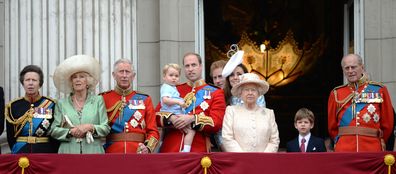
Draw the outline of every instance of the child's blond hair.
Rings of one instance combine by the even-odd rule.
[[[163,76],[165,76],[169,69],[169,68],[173,68],[177,70],[180,76],[181,70],[181,69],[179,65],[178,64],[170,63],[168,64],[166,64],[163,69]]]
[[[306,118],[312,123],[314,123],[315,119],[315,117],[312,111],[306,108],[302,108],[298,110],[295,115],[294,122],[298,122],[296,121]]]

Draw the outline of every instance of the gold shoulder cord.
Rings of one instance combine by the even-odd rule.
[[[109,123],[113,120],[117,112],[120,108],[122,106],[122,102],[120,101],[118,101],[114,106],[109,109],[107,109],[107,112],[112,112],[111,116],[109,117],[108,122]]]
[[[195,92],[194,88],[192,91],[187,94],[186,95],[184,98],[184,99],[186,106],[187,107],[188,107],[192,104],[195,105],[196,99]],[[193,109],[193,114],[195,114],[195,106]]]
[[[32,133],[31,127],[32,129],[32,120],[34,112],[33,106],[22,116],[15,120],[12,114],[11,108],[11,104],[8,104],[5,111],[6,112],[5,117],[6,115],[6,120],[10,123],[14,125],[14,129],[15,133],[14,137],[17,137],[26,123],[27,122],[31,123],[30,124],[29,135],[33,134]]]
[[[345,105],[354,97],[354,93],[352,93],[344,99],[340,101],[338,100],[337,91],[335,90],[333,91],[335,98],[335,102],[336,100],[338,107],[341,103],[341,106],[336,108],[338,109],[337,110],[336,115],[338,115],[338,114]]]

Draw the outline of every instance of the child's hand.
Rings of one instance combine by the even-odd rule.
[[[178,106],[179,104],[182,108],[186,108],[187,106],[185,102],[181,100],[178,102]]]

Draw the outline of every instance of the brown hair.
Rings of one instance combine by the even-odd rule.
[[[230,75],[226,77],[223,78],[225,78],[224,89],[223,88],[225,97],[226,104],[227,106],[231,105],[232,99],[232,95],[231,91],[232,87],[229,81]],[[240,67],[243,69],[244,73],[248,73],[248,71],[245,65],[241,64],[240,64],[236,67],[234,68]],[[232,70],[234,71],[236,69]]]
[[[218,60],[214,62],[213,62],[210,67],[210,76],[213,77],[213,71],[218,68],[224,68],[225,64],[226,66],[227,61],[223,60]]]
[[[202,59],[200,55],[196,53],[190,52],[186,53],[183,57],[183,64],[184,66],[184,61],[186,57],[192,55],[196,56],[196,58],[197,58],[200,65],[202,64]]]
[[[314,123],[315,119],[315,117],[312,111],[306,108],[300,108],[296,113],[295,115],[294,122],[298,122],[296,121],[306,118],[312,123]]]
[[[26,73],[30,72],[34,72],[38,74],[40,79],[39,80],[39,86],[42,87],[44,81],[43,77],[43,73],[41,69],[41,68],[36,65],[27,65],[27,67],[26,65],[20,73],[19,76],[19,80],[22,85],[23,85],[24,77]]]

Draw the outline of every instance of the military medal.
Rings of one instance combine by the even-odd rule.
[[[46,109],[45,114],[45,118],[47,119],[51,119],[52,117],[52,109]]]
[[[137,109],[145,109],[144,101],[142,100],[138,100],[138,104]]]
[[[367,108],[367,109],[370,114],[373,114],[376,110],[375,106],[372,104],[370,104]]]
[[[375,93],[375,96],[374,103],[382,103],[383,101],[382,97],[379,93]]]
[[[37,134],[40,138],[44,133],[44,130],[40,128],[39,127],[36,131],[36,136]]]
[[[49,125],[50,127],[50,122],[46,119],[44,119],[41,124],[42,124],[43,127],[47,129],[48,129]]]
[[[145,106],[143,100],[130,100],[129,108],[132,109],[145,109]]]
[[[133,109],[133,100],[131,100],[133,99],[129,100],[128,104],[129,102],[128,107],[129,109]]]
[[[138,111],[136,111],[133,116],[134,116],[136,120],[140,120],[142,118],[142,114]]]
[[[211,99],[211,91],[209,89],[205,89],[204,91],[204,95],[203,98],[206,99]]]
[[[131,126],[135,128],[137,127],[139,123],[134,119],[133,118],[130,122]]]
[[[374,122],[377,123],[379,122],[380,118],[378,114],[376,112],[373,117]]]
[[[363,116],[363,120],[367,123],[369,122],[371,118],[369,114],[367,113],[366,112]]]
[[[209,104],[205,101],[203,101],[200,105],[200,106],[204,112],[206,110],[209,108]]]

